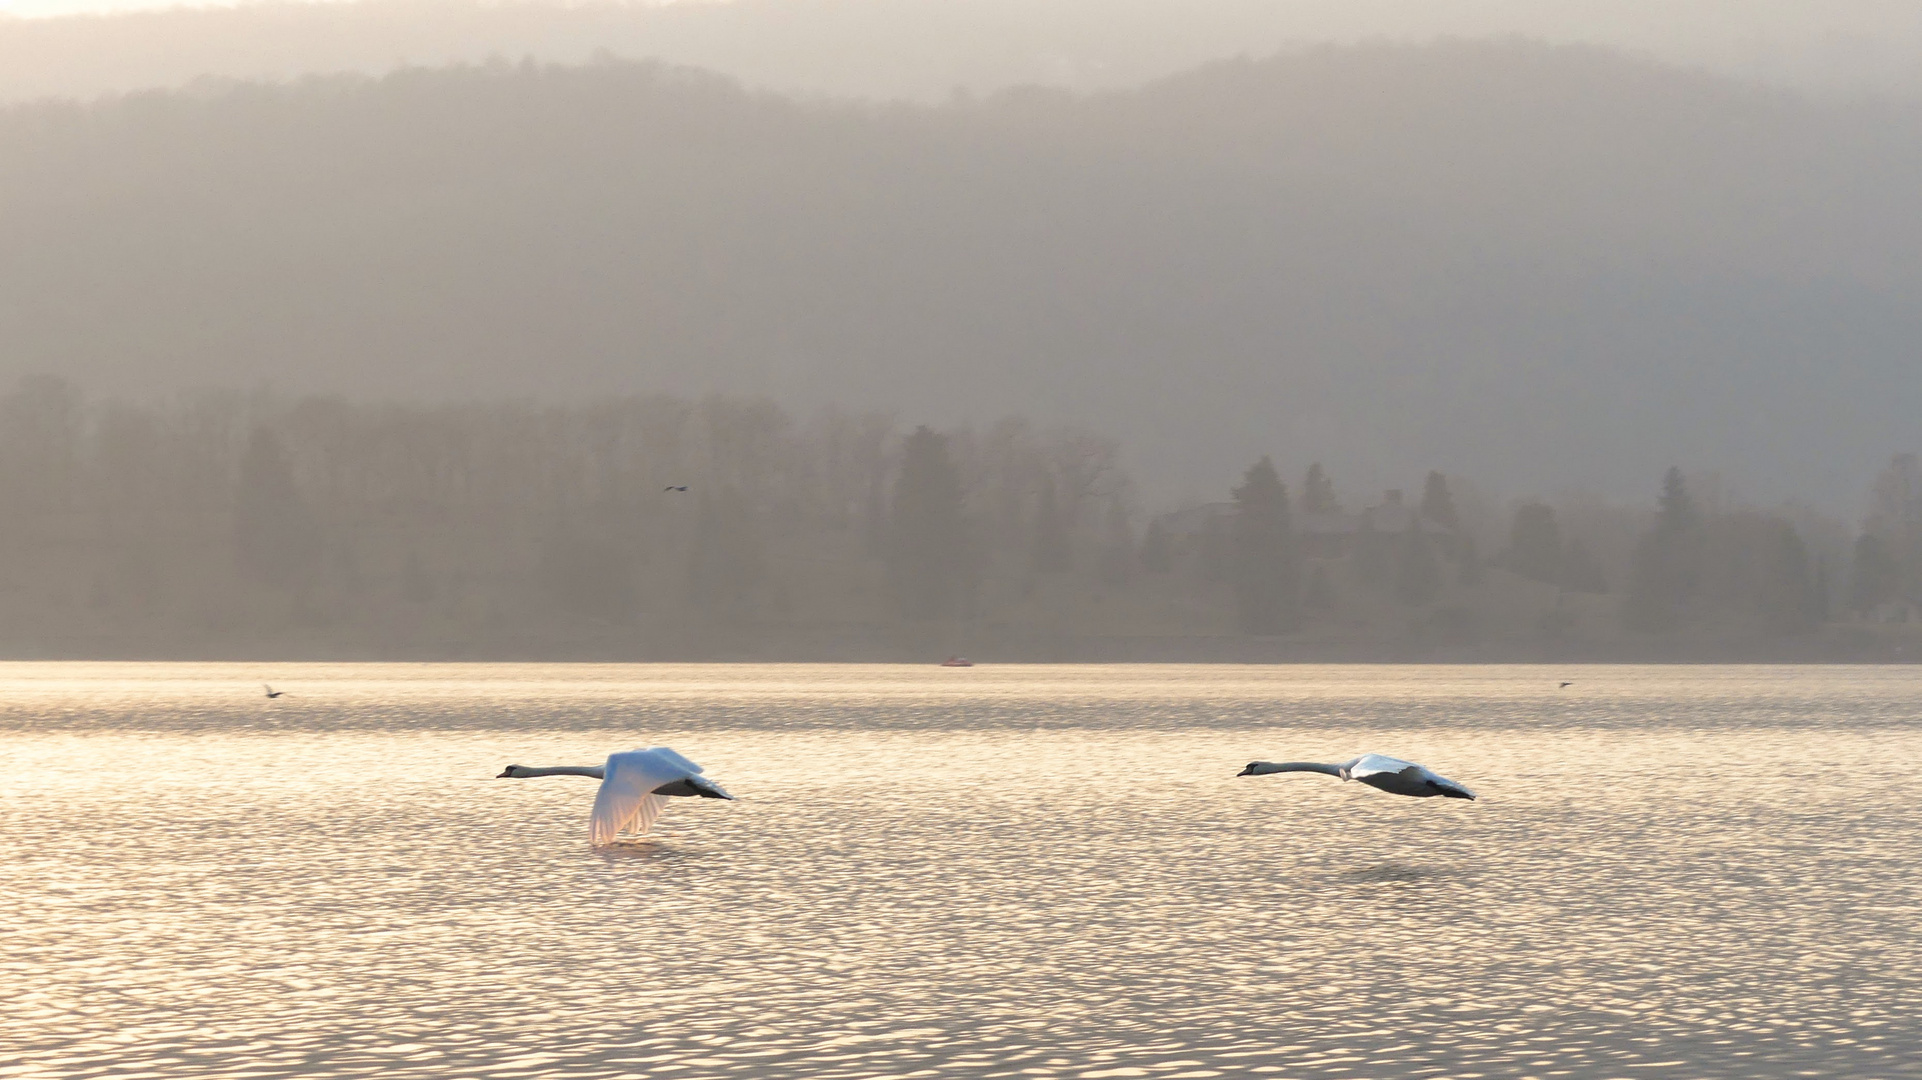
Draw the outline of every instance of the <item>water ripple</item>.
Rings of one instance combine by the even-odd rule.
[[[1024,669],[958,694],[952,672],[829,668],[727,677],[725,669],[308,669],[297,710],[229,699],[259,673],[206,667],[18,665],[0,671],[0,905],[0,1077],[937,1077],[1920,1076],[1922,817],[1909,774],[1922,753],[1921,678],[1903,669],[1580,669],[1578,701],[1543,689],[1548,674],[1528,668],[1202,669]],[[676,800],[657,838],[598,852],[584,842],[591,780],[491,781],[503,763],[582,763],[645,740],[677,745],[744,798],[736,805]],[[1319,776],[1234,777],[1252,756],[1346,757],[1369,748],[1419,759],[1477,788],[1481,801],[1403,800]]]

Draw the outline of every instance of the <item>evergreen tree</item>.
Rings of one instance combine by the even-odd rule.
[[[1294,628],[1298,615],[1299,568],[1286,491],[1269,459],[1265,457],[1248,470],[1241,485],[1234,490],[1235,513],[1230,532],[1231,575],[1241,630],[1251,634],[1279,634]]]
[[[1161,521],[1158,517],[1151,521],[1144,533],[1140,549],[1139,562],[1142,569],[1148,573],[1165,574],[1173,569],[1173,553],[1171,541]]]
[[[1427,474],[1419,511],[1420,517],[1451,531],[1457,530],[1459,526],[1458,516],[1444,475],[1436,470]]]
[[[1698,526],[1700,521],[1692,498],[1686,489],[1680,468],[1671,466],[1664,475],[1663,492],[1659,499],[1656,527],[1659,532],[1673,535],[1684,533]]]
[[[235,502],[234,535],[236,553],[242,568],[259,581],[278,586],[292,585],[310,569],[320,551],[314,517],[296,485],[283,444],[273,430],[261,424],[252,430],[241,460]]]
[[[1306,514],[1332,514],[1341,512],[1335,491],[1320,462],[1314,462],[1309,467],[1304,482],[1301,509]]]
[[[945,619],[965,613],[973,585],[974,567],[960,482],[943,436],[922,425],[905,441],[901,471],[895,486],[890,515],[889,584],[901,614],[909,619]]]
[[[1042,573],[1062,573],[1070,569],[1072,560],[1069,534],[1057,504],[1055,483],[1052,477],[1044,475],[1037,500],[1032,563],[1035,570]]]
[[[1434,600],[1441,587],[1440,567],[1429,538],[1420,530],[1419,519],[1413,519],[1402,541],[1396,580],[1396,596],[1404,604],[1410,606],[1423,606]]]
[[[1678,627],[1683,614],[1700,589],[1704,547],[1700,518],[1679,469],[1672,467],[1666,472],[1653,528],[1641,538],[1632,557],[1624,612],[1629,628],[1653,633]]]

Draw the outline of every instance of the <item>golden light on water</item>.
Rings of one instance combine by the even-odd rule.
[[[1903,1075],[1917,1068],[1919,810],[1912,790],[1922,676],[1903,668],[1156,667],[300,666],[50,665],[0,666],[0,882],[1,1076],[1130,1076],[1604,1076]],[[491,780],[504,764],[594,764],[611,749],[670,744],[698,761],[742,801],[674,800],[657,838],[612,852],[586,844],[592,779]],[[1371,749],[1419,761],[1476,789],[1480,802],[1401,799],[1318,775],[1234,777],[1250,758],[1342,759]],[[262,680],[291,693],[268,703]]]

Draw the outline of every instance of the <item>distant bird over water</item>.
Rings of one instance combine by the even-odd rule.
[[[688,491],[688,485],[669,485],[663,489],[668,492],[684,492]]]
[[[1558,688],[1566,688],[1572,685],[1572,681],[1561,681]]]
[[[286,691],[276,691],[269,685],[263,684],[266,697],[271,700],[285,695]]]
[[[715,783],[702,777],[703,768],[668,747],[652,747],[609,755],[603,766],[581,767],[528,767],[511,764],[495,778],[526,778],[554,775],[580,775],[601,779],[591,819],[591,842],[596,848],[613,844],[621,832],[644,836],[666,805],[666,797],[697,797],[732,800],[732,796]]]
[[[1336,776],[1343,780],[1353,780],[1389,793],[1414,797],[1442,797],[1476,800],[1472,791],[1417,764],[1377,754],[1366,754],[1348,762],[1336,764],[1303,762],[1252,762],[1238,775],[1245,776],[1287,772],[1313,772]]]

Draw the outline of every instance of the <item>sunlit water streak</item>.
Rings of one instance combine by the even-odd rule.
[[[0,664],[0,1076],[803,1076],[1922,1076],[1922,884],[1922,674],[1907,668],[1150,667],[283,666]],[[675,800],[657,840],[601,853],[585,843],[591,779],[490,780],[503,764],[583,763],[650,741],[688,752],[743,801]],[[1407,800],[1318,776],[1234,777],[1251,757],[1342,759],[1370,749],[1418,760],[1478,790],[1481,801]],[[263,677],[292,696],[265,702]]]

